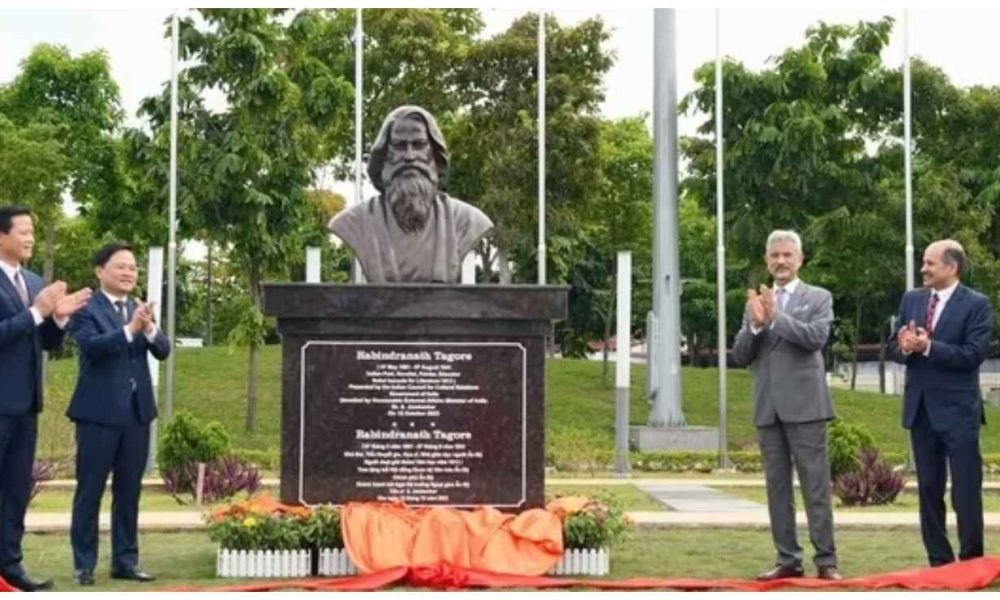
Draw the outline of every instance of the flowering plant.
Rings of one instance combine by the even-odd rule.
[[[210,514],[207,519],[211,539],[219,543],[222,548],[236,550],[287,550],[317,548],[343,548],[340,524],[340,511],[333,507],[323,506],[312,508],[284,505],[266,496],[252,498],[223,507]]]
[[[587,498],[578,509],[568,512],[563,519],[563,540],[565,549],[595,549],[616,546],[625,541],[630,533],[632,522],[625,514],[621,502],[613,498],[601,499]]]

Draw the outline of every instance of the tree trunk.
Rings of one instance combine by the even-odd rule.
[[[248,361],[247,402],[246,423],[246,430],[254,433],[257,429],[258,387],[259,355],[260,351],[255,337],[249,346]],[[254,308],[259,311],[261,307],[261,301],[260,276],[256,269],[252,269],[250,276],[250,290]]]
[[[609,295],[608,308],[605,317],[605,324],[604,333],[602,341],[603,364],[602,371],[602,379],[606,384],[608,376],[609,363],[608,340],[611,335],[611,325],[614,315],[616,300],[616,296],[617,260],[612,268],[611,284],[609,288]],[[617,360],[621,360],[621,356],[622,349],[616,347],[616,354]]]
[[[886,394],[886,358],[885,354],[886,332],[884,327],[879,327],[879,362],[878,366],[879,376],[879,393]]]
[[[490,257],[491,253],[490,245],[486,243],[479,244],[478,251],[482,265],[482,273],[480,279],[484,282],[489,284],[492,280],[492,262]]]
[[[498,272],[499,276],[499,283],[502,285],[511,285],[511,273],[509,268],[509,264],[507,252],[505,248],[499,247],[497,249]]]
[[[212,293],[213,275],[213,245],[210,239],[207,243],[206,278],[205,325],[205,346],[213,346],[213,312],[212,305],[213,297]]]
[[[861,326],[862,308],[860,300],[859,300],[856,306],[855,323],[855,328],[853,344],[852,370],[851,383],[851,391],[856,389],[857,372],[858,370],[858,353],[861,334]]]

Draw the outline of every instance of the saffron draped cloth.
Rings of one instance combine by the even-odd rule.
[[[562,521],[564,517],[580,510],[589,500],[584,497],[567,497],[554,500],[544,509],[530,509],[516,515],[502,513],[492,507],[479,507],[473,510],[461,510],[445,507],[412,508],[400,503],[349,503],[342,508],[341,517],[344,545],[353,562],[362,573],[372,573],[396,567],[413,567],[444,563],[462,568],[520,575],[541,575],[552,569],[563,556]]]
[[[545,509],[529,509],[516,515],[503,513],[491,507],[479,507],[474,510],[461,510],[445,507],[409,507],[402,503],[359,502],[344,505],[341,510],[341,526],[345,548],[353,562],[363,574],[399,567],[447,564],[469,569],[521,575],[541,575],[551,570],[563,556],[562,522],[565,517],[582,509],[588,502],[587,497],[561,497],[550,502]],[[212,517],[216,520],[235,515],[285,513],[304,517],[310,513],[307,507],[284,505],[268,495],[261,495],[217,510]]]

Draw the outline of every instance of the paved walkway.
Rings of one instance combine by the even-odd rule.
[[[669,509],[675,511],[705,513],[722,513],[748,511],[754,511],[763,508],[761,504],[726,493],[718,489],[699,484],[659,483],[635,482],[636,487],[655,499]]]
[[[766,506],[728,494],[716,488],[753,486],[762,487],[764,481],[756,479],[722,479],[710,478],[688,479],[673,478],[599,479],[550,479],[546,482],[553,485],[577,485],[600,486],[634,485],[657,499],[669,509],[664,511],[632,511],[627,514],[638,526],[711,527],[767,527],[769,522]],[[919,527],[917,510],[891,512],[836,511],[834,519],[838,528],[879,528]],[[200,529],[205,527],[203,512],[196,510],[173,511],[141,511],[139,517],[140,528],[145,531],[175,531]],[[29,532],[65,532],[69,530],[70,513],[42,512],[29,510],[26,519],[26,527]],[[1000,528],[1000,512],[984,514],[985,525],[990,528]],[[48,487],[64,488],[73,486],[72,479],[47,482]],[[109,529],[109,516],[107,512],[101,514],[100,529]],[[151,479],[143,482],[151,487],[162,487],[162,481]],[[1000,489],[1000,482],[990,481],[983,484],[990,489]],[[263,481],[266,486],[278,486],[278,480],[271,479]],[[806,523],[805,513],[799,512],[796,519],[802,524]]]

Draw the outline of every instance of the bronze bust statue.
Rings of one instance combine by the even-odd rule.
[[[349,246],[357,257],[368,281],[373,283],[394,282],[459,282],[462,260],[480,238],[494,226],[489,218],[476,207],[448,195],[442,189],[450,156],[434,116],[419,106],[402,106],[392,111],[386,118],[372,147],[367,171],[379,195],[343,210],[329,222],[329,230]]]

